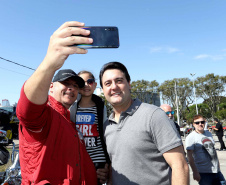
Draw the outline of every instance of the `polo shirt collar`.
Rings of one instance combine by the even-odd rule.
[[[141,104],[142,102],[138,99],[134,99],[132,104],[131,105],[126,111],[122,112],[120,117],[123,117],[121,116],[126,117],[128,115],[132,116],[137,110]],[[115,121],[114,120],[114,112],[109,116],[109,120]]]

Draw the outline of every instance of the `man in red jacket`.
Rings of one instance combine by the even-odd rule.
[[[75,36],[78,35],[87,36],[91,32],[80,28],[85,23],[75,22],[65,22],[51,37],[47,54],[43,61],[29,79],[25,83],[22,89],[20,99],[17,108],[17,115],[20,121],[19,127],[20,149],[20,159],[22,178],[22,184],[49,184],[58,185],[63,184],[67,185],[71,184],[76,185],[96,185],[97,179],[95,168],[86,150],[80,135],[76,129],[74,124],[70,121],[70,113],[68,109],[72,103],[76,100],[79,88],[84,87],[84,82],[73,70],[61,70],[53,77],[55,72],[62,67],[65,61],[70,54],[87,54],[86,50],[78,48],[71,45],[80,44],[88,44],[92,43],[92,39],[85,37]]]

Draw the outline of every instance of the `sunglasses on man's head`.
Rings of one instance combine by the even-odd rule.
[[[195,125],[199,125],[201,122],[201,124],[205,124],[205,121],[198,121],[193,123],[197,124]]]
[[[173,115],[174,113],[174,111],[169,111],[165,113],[168,115],[171,114]]]
[[[92,85],[95,81],[95,79],[89,79],[86,81],[84,82],[87,82],[88,85]]]

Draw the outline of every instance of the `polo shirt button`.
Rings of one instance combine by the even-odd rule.
[[[79,166],[78,162],[76,165],[77,166]]]

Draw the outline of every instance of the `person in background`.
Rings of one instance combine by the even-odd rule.
[[[201,115],[195,115],[193,119],[193,125],[195,129],[195,130],[187,136],[185,141],[186,145],[188,159],[193,173],[193,176],[194,180],[198,181],[199,185],[221,185],[225,183],[225,180],[223,175],[220,170],[220,167],[218,158],[214,145],[215,144],[212,135],[208,130],[204,130],[205,120],[203,116]]]
[[[205,118],[205,123],[204,130],[209,130],[208,126],[209,128],[208,123],[208,122]]]
[[[80,28],[85,24],[75,21],[65,23],[55,31],[51,37],[47,53],[43,61],[31,76],[25,83],[22,88],[20,98],[17,107],[17,116],[20,121],[19,126],[19,134],[20,142],[19,149],[21,170],[22,180],[22,184],[48,184],[69,185],[67,184],[79,185],[83,184],[88,185],[97,185],[97,176],[95,168],[91,159],[86,150],[84,143],[77,130],[74,123],[70,121],[70,116],[69,107],[73,104],[77,97],[78,89],[84,87],[84,80],[73,71],[69,69],[59,70],[54,77],[56,71],[62,67],[69,55],[74,54],[86,54],[88,51],[71,45],[92,43],[92,38],[77,36],[76,35],[88,36],[91,32]]]
[[[217,136],[220,143],[220,150],[219,148],[220,151],[225,150],[226,150],[225,144],[224,143],[223,138],[224,132],[223,134],[223,129],[222,125],[217,118],[214,118],[214,122],[216,125],[216,127],[212,129],[216,130],[215,131]]]
[[[97,170],[102,176],[98,176],[99,181],[98,182],[99,185],[105,183],[108,177],[108,165],[110,164],[110,160],[106,149],[106,145],[103,136],[103,124],[107,118],[107,112],[106,107],[103,100],[98,96],[93,93],[96,88],[97,84],[94,76],[91,72],[87,71],[81,71],[77,74],[85,81],[85,86],[79,90],[80,95],[77,100],[70,108],[70,113],[71,111],[70,117],[72,122],[76,123],[76,127],[83,133],[84,138],[87,152],[88,152]]]
[[[113,112],[110,116],[108,121],[105,122],[104,127],[104,136],[106,141],[107,149],[112,165],[112,185],[133,185],[138,184],[147,185],[151,184],[158,185],[189,185],[189,169],[185,159],[181,139],[177,133],[172,122],[168,118],[163,110],[156,106],[144,103],[137,99],[132,100],[130,89],[131,91],[130,76],[126,68],[122,63],[116,62],[111,62],[104,65],[101,70],[99,76],[100,80],[100,84],[103,89],[104,95],[106,99],[113,107]]]
[[[169,119],[173,121],[177,130],[180,136],[180,127],[174,120],[174,110],[173,112],[171,106],[167,104],[164,104],[159,107],[164,110]]]

